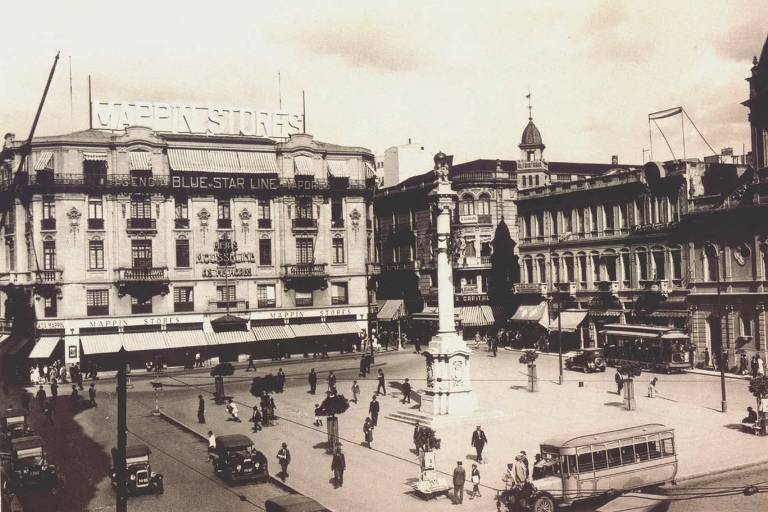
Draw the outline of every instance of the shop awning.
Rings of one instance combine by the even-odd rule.
[[[80,337],[80,341],[82,346],[82,353],[85,355],[91,355],[111,353],[117,353],[122,347],[121,335],[117,333],[112,334],[90,335]]]
[[[634,338],[655,339],[659,339],[659,333],[642,332],[632,331],[615,330],[611,329],[601,330],[599,334]]]
[[[30,359],[49,359],[62,338],[58,336],[53,337],[49,336],[47,337],[41,337],[33,348],[29,356]]]
[[[208,340],[202,330],[184,330],[180,331],[165,331],[165,341],[168,349],[173,349],[204,346],[208,346]]]
[[[51,166],[51,161],[53,157],[53,151],[41,151],[38,155],[36,162],[35,160],[34,170],[37,171],[53,168]]]
[[[236,331],[210,332],[205,333],[206,337],[210,345],[222,345],[231,344],[248,343],[257,341],[255,335],[250,331],[241,331]]]
[[[324,336],[332,334],[329,328],[323,323],[313,323],[309,324],[300,324],[290,325],[290,327],[296,337],[303,337]]]
[[[373,166],[373,165],[368,162],[365,162],[364,165],[365,165],[366,173],[366,179],[375,177],[375,170]]]
[[[379,310],[377,316],[378,320],[389,321],[397,320],[404,316],[404,300],[399,299],[384,300],[379,306]]]
[[[287,325],[262,325],[260,326],[253,326],[251,329],[253,333],[258,341],[268,341],[275,340],[290,339],[294,337],[293,331]]]
[[[333,335],[338,335],[355,334],[359,333],[361,329],[356,322],[352,321],[343,321],[339,322],[328,322],[326,325]]]
[[[560,315],[559,322],[557,316],[555,319],[551,320],[548,327],[550,331],[558,331],[558,322],[560,325],[562,332],[575,332],[586,317],[589,311],[563,311]]]
[[[122,344],[126,351],[131,352],[147,350],[162,350],[168,348],[163,333],[159,331],[153,332],[134,332],[122,334]]]
[[[102,161],[107,162],[107,153],[84,152],[83,153],[83,160],[88,161]]]
[[[314,176],[314,172],[312,168],[312,158],[305,156],[298,156],[294,158],[294,171],[296,175],[310,176]]]
[[[688,340],[689,336],[681,332],[677,332],[679,333],[673,333],[664,334],[660,337],[665,340]]]
[[[20,337],[13,339],[9,340],[10,346],[6,354],[13,355],[18,354],[23,351],[26,347],[30,345],[32,341],[31,337],[26,336],[24,337]]]
[[[169,149],[168,154],[170,166],[173,171],[200,172],[243,173],[277,173],[278,169],[276,157],[274,153],[236,151],[181,149]]]
[[[482,306],[466,306],[457,308],[462,322],[462,325],[466,327],[476,327],[493,325],[494,321],[492,312],[490,311],[490,307],[487,307],[489,311],[490,316],[488,319],[485,315]]]
[[[522,322],[541,322],[541,321],[547,310],[545,301],[535,305],[519,305],[517,309],[510,320]]]
[[[327,160],[328,168],[328,172],[334,177],[338,178],[349,177],[349,173],[346,160]]]
[[[151,153],[144,151],[133,151],[129,153],[129,170],[152,170],[151,157]]]

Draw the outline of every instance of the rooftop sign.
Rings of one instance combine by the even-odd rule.
[[[268,112],[250,108],[212,106],[204,107],[163,103],[93,100],[91,105],[92,127],[96,129],[115,130],[123,130],[130,126],[145,126],[157,132],[180,134],[224,135],[238,135],[274,138],[284,138],[302,131],[303,121],[302,115],[279,112]]]

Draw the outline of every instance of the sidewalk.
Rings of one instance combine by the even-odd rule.
[[[719,371],[713,370],[703,369],[697,368],[685,369],[686,373],[705,375],[720,378],[721,375]],[[751,375],[742,375],[726,372],[723,376],[728,379],[751,380]]]

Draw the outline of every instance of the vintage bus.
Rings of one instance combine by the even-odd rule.
[[[509,510],[513,510],[515,502],[519,507],[539,512],[553,512],[559,506],[609,493],[619,493],[666,484],[674,481],[678,467],[675,446],[674,430],[658,423],[595,433],[560,436],[541,443],[539,456],[533,466],[531,485],[507,492],[500,496],[498,505],[505,504]]]
[[[615,324],[607,324],[601,332],[606,360],[609,365],[617,366],[625,362],[634,362],[639,364],[643,369],[661,371],[668,373],[676,371],[681,372],[686,368],[690,367],[688,352],[690,337],[677,328],[645,325]]]

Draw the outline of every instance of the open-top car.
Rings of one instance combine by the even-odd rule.
[[[251,439],[243,434],[234,434],[232,435],[222,435],[215,438],[216,447],[211,453],[213,468],[216,474],[222,476],[230,485],[242,481],[253,481],[260,480],[265,482],[269,481],[268,462],[263,453],[255,448]]]
[[[598,371],[602,372],[606,372],[606,364],[604,354],[602,348],[586,348],[578,351],[574,356],[567,358],[565,362],[566,368],[573,370],[581,370],[585,373],[594,372]]]
[[[35,435],[34,432],[27,422],[27,418],[28,412],[24,409],[7,409],[0,412],[0,433],[3,439],[8,440]]]
[[[34,488],[46,489],[54,491],[58,483],[58,476],[56,467],[48,461],[43,441],[39,436],[28,436],[14,439],[10,441],[11,455],[11,466],[10,485],[13,491],[17,493],[25,489]]]
[[[126,454],[127,490],[129,494],[153,493],[156,492],[162,494],[164,490],[163,475],[152,471],[149,459],[151,452],[150,448],[145,445],[141,444],[126,447]],[[113,462],[113,466],[110,470],[110,475],[113,486],[117,487],[117,475],[116,470],[118,455],[118,450],[114,447],[111,451]]]

